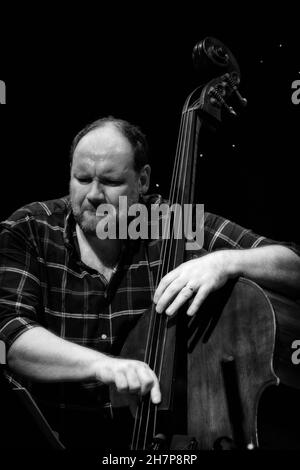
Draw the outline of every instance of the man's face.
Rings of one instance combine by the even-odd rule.
[[[110,204],[118,211],[120,196],[127,196],[127,203],[128,207],[132,204],[138,202],[140,190],[145,189],[143,171],[135,172],[133,149],[130,143],[112,123],[108,123],[101,127],[90,132],[80,140],[75,150],[71,169],[70,192],[71,202],[74,215],[77,222],[84,232],[89,235],[95,235],[97,224],[101,218],[95,214],[100,204]]]

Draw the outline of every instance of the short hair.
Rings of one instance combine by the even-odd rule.
[[[91,131],[104,126],[108,123],[113,123],[117,129],[121,132],[123,136],[127,138],[133,148],[134,156],[134,167],[135,171],[140,171],[149,161],[149,149],[146,137],[138,126],[132,124],[122,119],[118,119],[112,116],[108,116],[99,119],[89,124],[80,131],[75,137],[72,142],[70,150],[70,162],[72,163],[75,150],[80,140]]]

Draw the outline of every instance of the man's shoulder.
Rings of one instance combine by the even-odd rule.
[[[159,194],[153,193],[155,194],[151,194],[143,195],[141,200],[140,202],[144,204],[147,207],[149,207],[153,205],[160,205],[164,203],[168,203],[169,202],[165,199]]]
[[[229,220],[225,218],[222,216],[206,211],[204,212],[205,220],[205,225],[208,226],[219,226],[229,221]]]
[[[154,193],[155,194],[144,195],[141,201],[148,209],[152,206],[159,208],[159,206],[170,206],[170,210],[173,206],[169,199],[164,198],[162,195]],[[229,223],[231,221],[217,214],[204,210],[203,215],[204,213],[204,224],[206,229],[212,228],[216,229],[225,224]],[[194,219],[197,204],[193,202],[192,207],[193,212],[192,213]]]
[[[60,198],[44,201],[36,201],[25,205],[18,209],[9,216],[6,220],[2,222],[2,225],[11,226],[17,225],[23,222],[34,221],[42,223],[46,221],[51,224],[51,223],[60,225],[60,223],[64,223],[65,218],[70,210],[70,203],[69,196],[65,196]]]

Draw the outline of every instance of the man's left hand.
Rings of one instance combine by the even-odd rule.
[[[228,258],[223,250],[211,253],[199,258],[188,261],[182,264],[162,278],[157,288],[153,299],[156,304],[156,311],[160,313],[164,312],[168,315],[172,315],[186,302],[194,297],[186,313],[191,316],[195,314],[206,297],[213,291],[220,288],[226,283],[230,276],[228,267]]]

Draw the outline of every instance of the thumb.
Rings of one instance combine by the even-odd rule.
[[[129,400],[129,408],[131,413],[133,417],[134,418],[136,414],[138,407],[140,399],[137,395],[130,395]]]

